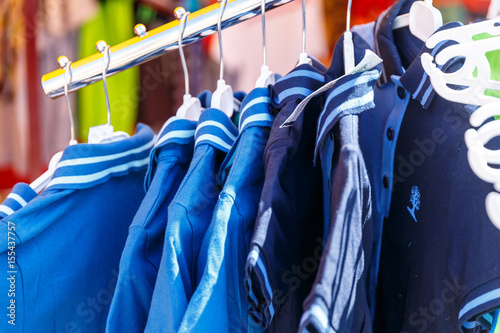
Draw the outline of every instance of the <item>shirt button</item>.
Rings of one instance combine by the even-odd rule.
[[[387,130],[387,137],[391,142],[394,139],[394,135],[395,133],[393,128],[391,127],[390,126]]]
[[[404,88],[400,87],[398,87],[397,90],[397,94],[400,99],[404,99],[406,95],[406,92]]]
[[[383,185],[387,190],[389,187],[389,178],[386,174],[383,178]]]

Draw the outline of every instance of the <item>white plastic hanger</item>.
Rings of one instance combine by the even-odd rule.
[[[500,0],[491,0],[490,3],[487,14],[486,18],[488,19],[492,19],[497,17],[500,16]]]
[[[96,43],[96,49],[103,55],[102,62],[102,79],[104,88],[107,111],[107,122],[106,124],[94,126],[89,129],[88,142],[89,144],[101,143],[117,141],[130,137],[126,132],[118,131],[114,133],[113,127],[111,124],[111,118],[110,105],[106,79],[107,75],[107,70],[109,66],[110,60],[110,47],[105,41],[101,40]]]
[[[493,19],[441,31],[436,33],[427,40],[426,45],[429,49],[433,49],[438,43],[448,40],[455,41],[460,44],[447,46],[433,58],[430,54],[425,53],[421,55],[421,62],[424,69],[429,76],[433,87],[440,96],[450,101],[467,104],[484,105],[497,100],[496,98],[484,94],[485,90],[500,90],[500,81],[490,80],[491,70],[486,54],[491,51],[500,50],[500,19]],[[465,61],[462,67],[453,73],[444,73],[436,65],[443,65],[454,57],[464,57]],[[474,41],[472,37],[482,33],[487,33],[495,37]],[[464,89],[458,90],[449,88],[449,84],[460,86]],[[477,76],[472,74],[477,68]]]
[[[346,30],[344,34],[343,48],[344,66],[344,75],[327,83],[309,95],[298,104],[290,116],[286,119],[284,123],[280,125],[280,128],[288,127],[293,125],[311,99],[332,88],[339,79],[348,75],[365,71],[372,69],[381,63],[383,60],[370,50],[365,50],[365,54],[361,61],[355,66],[354,46],[352,37],[352,33],[350,30],[350,24],[352,0],[348,0],[348,5],[346,21]]]
[[[432,5],[432,0],[425,0],[423,1],[417,1],[413,3],[408,14],[404,14],[397,17],[396,18],[393,23],[393,30],[409,26],[410,32],[419,39],[425,42],[437,29],[443,25],[443,20],[440,11]]]
[[[201,103],[199,99],[190,95],[189,90],[189,75],[183,50],[182,39],[185,28],[186,22],[190,13],[181,7],[177,7],[174,11],[174,15],[180,22],[179,27],[179,31],[178,44],[181,61],[184,73],[185,87],[185,93],[183,96],[183,103],[176,112],[176,116],[194,121],[198,121],[202,111]]]
[[[352,71],[355,66],[354,46],[352,36],[350,29],[351,11],[352,4],[352,0],[348,0],[348,5],[346,17],[346,30],[344,34],[343,46],[344,64],[344,73],[348,73]]]
[[[221,110],[230,118],[232,117],[234,110],[233,91],[230,85],[227,85],[223,78],[224,68],[223,56],[222,39],[222,30],[221,23],[225,8],[228,0],[218,0],[220,4],[219,11],[217,26],[218,28],[219,45],[220,53],[220,77],[217,83],[217,88],[214,92],[212,96],[211,103],[211,107]]]
[[[69,145],[73,145],[77,144],[75,137],[75,132],[72,112],[68,94],[68,87],[72,80],[72,71],[71,67],[72,63],[66,56],[60,56],[57,61],[60,67],[65,70],[64,94],[66,100],[70,123],[71,137]],[[48,184],[52,178],[55,171],[56,167],[60,160],[62,156],[63,151],[59,151],[50,159],[48,170],[30,184],[30,187],[37,193],[41,193]]]
[[[266,7],[266,0],[262,0],[261,3],[262,25],[262,29],[263,37],[262,35],[263,45],[263,64],[261,68],[261,73],[259,77],[256,82],[256,88],[263,88],[275,83],[275,76],[272,71],[270,71],[267,65],[266,41],[265,13]]]
[[[493,184],[495,190],[500,192],[500,169],[491,167],[490,165],[500,165],[500,150],[489,150],[483,146],[492,139],[500,135],[500,119],[488,122],[478,129],[470,129],[465,132],[465,141],[468,148],[468,161],[471,168],[476,175],[482,180]],[[500,115],[500,100],[483,106],[478,109],[471,115],[469,120],[472,126],[477,127],[481,126],[487,119]],[[500,230],[500,193],[492,192],[487,195],[485,203],[488,216],[493,224]]]
[[[302,0],[302,51],[299,56],[299,60],[297,64],[297,67],[301,65],[306,64],[312,65],[312,61],[308,56],[306,52],[306,9],[305,0]]]

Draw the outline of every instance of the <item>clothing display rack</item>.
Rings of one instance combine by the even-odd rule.
[[[179,21],[175,20],[148,32],[135,29],[137,36],[110,48],[110,58],[107,77],[141,64],[178,48],[178,29]],[[183,37],[183,45],[190,44],[217,32],[217,25],[219,4],[213,4],[190,14],[187,20]],[[75,91],[93,83],[102,80],[102,56],[99,52],[93,55],[72,63],[71,70],[71,81],[68,87],[69,92]],[[262,0],[229,0],[225,9],[221,24],[222,29],[229,27],[247,20],[260,14]],[[64,95],[64,89],[65,73],[64,69],[58,69],[44,75],[41,80],[43,90],[48,97],[53,98]],[[266,11],[288,3],[293,0],[266,0]]]

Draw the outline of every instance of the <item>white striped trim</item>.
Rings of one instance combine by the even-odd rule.
[[[14,210],[9,207],[4,205],[0,205],[0,212],[2,212],[8,215],[10,215],[14,213]]]
[[[195,133],[195,132],[194,128],[193,130],[184,130],[172,131],[164,135],[160,140],[156,142],[155,146],[158,146],[167,140],[173,138],[179,138],[183,139],[186,138],[193,137]]]
[[[114,154],[101,156],[70,159],[62,161],[57,164],[57,168],[69,166],[73,166],[80,165],[98,163],[108,161],[120,158],[145,151],[151,149],[154,143],[154,140],[152,140],[140,147],[123,152]]]
[[[270,103],[270,97],[260,97],[254,99],[243,107],[242,111],[240,113],[240,119],[245,111],[249,108],[257,104],[262,103]]]
[[[321,324],[323,329],[326,330],[328,326],[328,319],[322,308],[318,305],[317,304],[313,304],[309,310],[308,310],[304,313],[300,322],[300,326],[302,326],[306,320],[307,320],[312,316],[313,316],[318,319],[319,323]]]
[[[200,129],[207,126],[214,126],[219,128],[223,130],[225,134],[229,136],[233,141],[236,139],[236,136],[231,133],[223,124],[217,121],[207,120],[198,125],[197,129],[196,130],[195,135],[198,133],[199,129]]]
[[[158,140],[160,137],[161,133],[163,133],[163,132],[168,125],[177,120],[178,120],[182,119],[176,116],[172,116],[166,121],[158,133],[157,138]]]
[[[258,257],[257,261],[257,265],[260,269],[264,278],[265,286],[267,290],[270,297],[269,311],[270,311],[272,318],[274,315],[274,309],[272,303],[273,296],[272,289],[269,282],[268,277],[268,275],[263,263],[260,257]]]
[[[231,148],[231,145],[228,144],[218,137],[214,135],[209,134],[205,134],[198,137],[198,139],[196,141],[196,145],[198,145],[200,141],[207,140],[219,145],[228,150],[232,149]]]
[[[73,176],[58,177],[51,180],[47,187],[48,188],[55,185],[64,184],[84,184],[93,182],[108,176],[109,174],[125,171],[133,167],[141,167],[149,163],[149,157],[143,158],[145,159],[132,161],[131,162],[119,165],[103,170],[99,172],[87,175]]]
[[[467,303],[467,304],[460,310],[459,315],[460,320],[466,313],[472,309],[490,301],[500,298],[500,288],[498,288],[480,296]]]
[[[343,112],[343,111],[351,109],[355,109],[359,107],[373,102],[374,94],[373,90],[371,90],[364,95],[356,98],[350,99],[346,101],[337,107],[335,108],[339,112],[330,113],[324,122],[320,134],[318,135],[318,139],[322,137],[328,125],[332,120],[334,118]]]
[[[23,208],[27,203],[21,196],[15,193],[11,193],[5,198],[7,199],[9,198],[14,200],[19,203]]]
[[[243,129],[248,123],[262,121],[272,121],[273,119],[271,115],[269,114],[256,114],[245,119],[245,120],[241,126],[240,128]]]

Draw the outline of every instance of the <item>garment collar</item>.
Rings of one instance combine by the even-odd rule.
[[[274,108],[281,109],[287,102],[294,100],[302,100],[320,87],[325,83],[325,79],[324,74],[326,70],[325,66],[315,59],[311,57],[312,65],[304,64],[297,67],[277,81],[271,89],[271,103]]]
[[[375,51],[383,60],[382,74],[379,83],[382,85],[389,83],[392,75],[396,75],[400,76],[404,73],[403,62],[399,51],[406,53],[408,58],[403,61],[411,64],[413,58],[418,54],[424,43],[410,33],[409,28],[403,28],[393,31],[392,27],[395,19],[398,15],[407,14],[411,6],[415,0],[400,0],[390,7],[379,16],[375,23]]]
[[[24,183],[17,183],[12,189],[12,191],[0,205],[0,220],[5,218],[23,207],[34,198],[38,195],[28,184]]]
[[[374,108],[374,93],[373,89],[376,82],[380,78],[381,69],[380,65],[371,70],[348,75],[344,76],[343,43],[343,37],[341,37],[335,48],[331,63],[326,76],[329,81],[338,79],[334,86],[327,91],[323,110],[318,119],[316,143],[314,158],[316,160],[320,147],[340,118],[346,115],[354,115],[370,109]],[[353,33],[354,55],[356,64],[360,62],[369,46],[357,33]]]
[[[243,133],[249,128],[254,127],[271,128],[274,120],[274,116],[271,112],[270,104],[271,102],[270,93],[268,88],[254,88],[245,98],[242,102],[239,123],[239,134],[231,149],[222,163],[218,177],[219,184],[223,184],[233,163],[236,150],[238,149],[238,145]]]
[[[142,124],[138,124],[136,134],[129,138],[115,142],[100,144],[79,144],[66,147],[64,151],[61,159],[57,166],[52,179],[49,183],[45,190],[72,189],[82,189],[91,187],[106,182],[110,177],[117,176],[124,176],[130,172],[142,170],[147,167],[149,160],[149,154],[154,142],[154,132],[146,125]]]
[[[434,57],[445,48],[458,43],[455,41],[446,40],[439,43],[431,50],[424,45],[419,55],[415,59],[402,76],[400,81],[404,88],[409,91],[413,98],[418,100],[425,109],[429,106],[436,93],[431,84],[430,78],[423,68],[421,61],[421,56],[423,53],[427,53]],[[450,70],[457,69],[456,66],[460,67],[463,62],[463,58],[453,58],[443,65],[439,65],[438,67],[441,71],[446,72]],[[462,26],[462,24],[458,22],[451,22],[440,27],[437,31],[440,31]]]
[[[227,153],[231,149],[238,134],[238,130],[225,113],[220,110],[214,108],[210,108],[203,111],[199,119],[195,133],[195,147],[206,144],[213,146],[217,149]]]
[[[173,116],[165,123],[156,138],[155,143],[150,155],[150,160],[145,179],[145,189],[148,190],[155,173],[159,157],[161,151],[166,151],[174,149],[173,147],[177,146],[182,150],[182,147],[192,150],[194,142],[195,131],[197,122]],[[184,151],[179,152],[182,154]],[[183,156],[179,156],[181,159]]]

